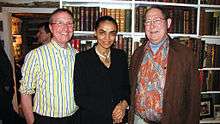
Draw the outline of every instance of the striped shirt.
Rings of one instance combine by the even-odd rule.
[[[66,49],[60,47],[55,41],[51,41],[51,42],[29,52],[26,56],[24,64],[22,67],[22,78],[20,81],[21,85],[19,91],[23,94],[27,95],[28,94],[35,94],[34,99],[33,111],[39,114],[44,116],[55,117],[64,117],[72,115],[78,108],[76,105],[74,100],[73,81],[74,66],[76,50],[71,48],[69,43]]]

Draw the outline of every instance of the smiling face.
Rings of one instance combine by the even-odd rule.
[[[97,28],[96,32],[95,30],[95,36],[96,34],[98,44],[97,47],[99,47],[101,49],[109,49],[114,42],[117,34],[117,28],[115,24],[112,23],[114,22],[108,21],[102,21]]]
[[[53,36],[52,39],[58,43],[61,47],[65,47],[67,42],[70,40],[73,34],[73,20],[71,15],[70,15],[66,12],[59,12],[55,14],[51,17],[50,29]]]
[[[160,42],[168,36],[167,31],[170,26],[171,22],[171,21],[170,17],[169,19],[165,19],[161,10],[156,8],[153,8],[151,9],[146,13],[145,18],[145,33],[149,40],[151,42],[155,44],[158,44]]]

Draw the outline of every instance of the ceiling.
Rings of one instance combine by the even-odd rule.
[[[59,6],[59,0],[0,0],[0,8],[3,7],[16,7],[33,8],[58,8]],[[37,13],[33,12],[35,13],[30,13],[28,12],[30,11],[26,12],[13,13],[12,16],[15,17],[19,18],[23,20],[24,19],[34,19],[34,18],[38,19],[42,19],[49,18],[49,14],[47,13],[41,12]],[[20,12],[22,10],[21,8]],[[24,9],[23,11],[25,11]]]
[[[48,19],[50,15],[49,13],[13,13],[12,16],[15,17],[22,19],[46,19],[47,18]]]
[[[31,8],[29,7],[40,8],[55,8],[59,7],[59,0],[1,0],[0,3],[0,7],[27,7]]]

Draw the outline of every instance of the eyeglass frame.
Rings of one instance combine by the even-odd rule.
[[[161,21],[167,20],[164,18],[157,17],[159,18],[152,20],[148,19],[150,20],[145,20],[144,24],[147,26],[149,26],[153,24],[156,25],[154,24],[159,25],[163,22]]]
[[[73,27],[75,25],[72,23],[67,22],[69,23],[58,22],[60,21],[56,22],[52,22],[49,24],[52,24],[50,25],[55,24],[60,27],[66,25],[68,27]]]

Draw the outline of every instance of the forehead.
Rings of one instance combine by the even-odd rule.
[[[157,17],[161,17],[159,18],[163,17],[163,14],[161,10],[156,8],[153,8],[151,9],[147,12],[145,17],[148,18]]]
[[[116,26],[113,22],[109,21],[104,21],[100,22],[100,23],[97,29],[98,30],[102,30],[100,29],[107,31],[115,31],[116,30]]]
[[[70,15],[66,12],[59,12],[57,13],[53,15],[52,15],[51,19],[54,21],[59,20],[72,20],[72,16]]]

